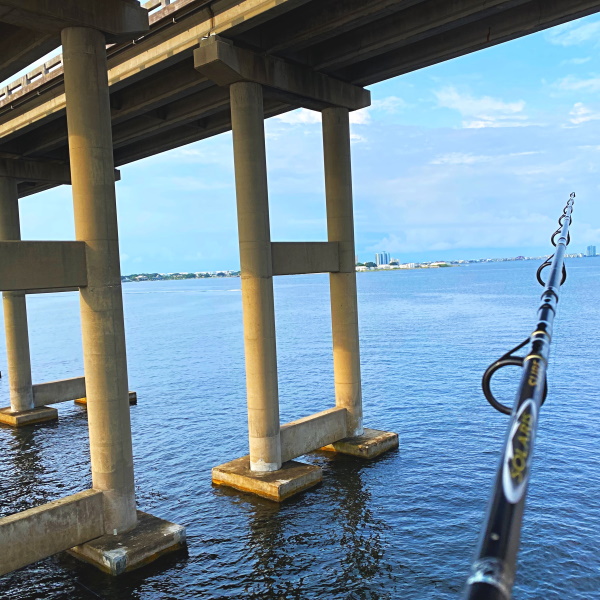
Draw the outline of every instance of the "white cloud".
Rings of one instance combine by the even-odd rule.
[[[589,23],[579,24],[571,22],[554,28],[547,34],[547,38],[552,44],[564,46],[570,46],[579,45],[592,40],[596,46],[600,32],[600,21],[597,21]]]
[[[525,102],[521,100],[512,102],[508,102],[488,96],[475,97],[468,93],[460,92],[451,85],[435,92],[439,106],[458,111],[465,119],[462,124],[464,128],[505,127],[528,126],[527,116],[521,114],[525,106]]]
[[[357,125],[365,125],[371,122],[370,108],[369,107],[362,109],[350,113],[350,123]]]
[[[593,111],[593,110],[587,107],[583,103],[579,102],[573,106],[573,108],[570,113],[570,121],[573,125],[577,125],[594,120],[600,120],[600,112]]]
[[[564,91],[592,92],[596,92],[600,91],[600,77],[591,77],[586,79],[582,79],[572,75],[568,75],[567,77],[557,80],[553,85],[554,87]]]
[[[387,113],[393,114],[398,112],[399,110],[407,108],[409,105],[406,101],[399,97],[395,96],[390,96],[382,99],[377,99],[372,102],[371,108],[375,110],[380,110]]]
[[[431,161],[430,164],[443,165],[468,165],[480,163],[485,163],[496,162],[503,159],[517,157],[539,154],[539,151],[527,151],[523,152],[495,155],[480,155],[465,153],[453,152],[440,155]]]
[[[299,124],[312,124],[321,123],[321,116],[320,112],[311,110],[304,108],[299,109],[276,116],[275,119],[281,122],[294,125]]]
[[[567,59],[560,62],[560,66],[567,65],[579,65],[584,64],[590,61],[591,57],[587,56],[589,57],[577,58]]]
[[[402,98],[395,96],[390,96],[380,99],[374,100],[370,106],[350,113],[350,123],[356,125],[367,125],[371,123],[373,111],[378,111],[389,114],[395,114],[400,110],[405,108],[409,105]],[[275,119],[283,123],[293,125],[301,124],[305,125],[321,123],[321,114],[317,111],[313,111],[305,108],[301,108],[296,110],[276,116]]]

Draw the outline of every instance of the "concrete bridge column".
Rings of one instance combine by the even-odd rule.
[[[38,409],[34,407],[28,330],[26,301],[24,292],[7,291],[2,293],[5,329],[10,396],[10,408],[0,409],[0,422],[14,426],[20,426],[57,419],[57,410],[45,407]],[[16,241],[21,240],[17,183],[15,179],[7,177],[0,177],[0,241]]]
[[[336,406],[347,409],[348,436],[359,436],[363,434],[363,418],[358,323],[352,188],[351,171],[349,113],[347,108],[336,107],[323,109],[322,116],[328,240],[339,243],[340,271],[330,274],[330,292],[333,344]]]
[[[90,28],[74,27],[62,30],[66,106],[76,237],[86,244],[87,286],[80,288],[80,303],[92,477],[93,488],[103,492],[103,522],[105,535],[70,549],[71,554],[115,575],[148,563],[165,553],[181,548],[185,543],[185,528],[136,510],[126,354],[120,270],[112,136],[104,33]]]
[[[250,457],[250,470],[255,471],[274,471],[282,468],[281,453],[275,329],[270,230],[269,217],[262,85],[245,81],[231,84],[230,88],[239,238],[246,366],[247,393]]]
[[[125,341],[120,273],[112,139],[104,33],[90,28],[75,27],[62,30],[67,123],[75,220],[76,239],[86,243],[88,286],[80,289],[82,333],[93,487],[104,492],[104,524],[107,534],[117,534],[134,528],[137,523],[134,490],[134,479]]]

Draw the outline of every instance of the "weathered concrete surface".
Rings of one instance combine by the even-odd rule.
[[[326,445],[346,437],[347,433],[346,422],[346,409],[335,407],[286,424],[281,426],[280,434],[281,438],[281,455],[284,463]]]
[[[361,435],[363,431],[363,418],[356,281],[350,141],[349,112],[343,108],[330,108],[323,111],[322,120],[328,240],[339,244],[339,273],[330,273],[330,290],[336,406],[346,408],[348,421],[348,435]]]
[[[68,553],[78,559],[91,564],[105,572],[115,576],[136,569],[152,562],[164,554],[183,549],[186,544],[186,531],[184,527],[158,518],[137,510],[137,526],[130,531],[116,535],[103,535],[84,544],[79,545],[69,549]]]
[[[61,30],[63,52],[70,165],[77,240],[86,244],[88,286],[80,290],[80,304],[86,390],[88,401],[88,420],[93,488],[104,491],[104,523],[107,533],[121,533],[135,528],[136,514],[125,339],[120,271],[112,138],[107,74],[106,41],[102,33],[94,29],[75,27]]]
[[[58,403],[78,399],[85,395],[85,377],[72,378],[42,383],[33,385],[33,396],[35,406],[45,406],[49,404]]]
[[[129,404],[132,405],[137,405],[137,393],[134,391],[129,391]],[[75,404],[77,404],[83,406],[87,406],[87,398],[85,397],[81,397],[74,399]]]
[[[201,41],[199,48],[194,51],[194,67],[218,85],[224,86],[241,81],[251,81],[283,93],[285,97],[298,105],[310,108],[320,109],[330,106],[342,106],[352,110],[364,108],[370,105],[370,92],[362,88],[328,76],[303,66],[269,55],[260,54],[234,46],[232,41],[212,35]]]
[[[0,519],[0,575],[2,575],[102,535],[104,531],[102,504],[102,492],[91,489]]]
[[[240,259],[246,374],[250,463],[252,471],[275,471],[281,467],[280,429],[272,267],[262,89],[257,83],[239,82],[230,86],[235,175]]]
[[[15,427],[20,427],[58,419],[58,412],[56,409],[49,407],[40,407],[24,411],[13,411],[11,407],[9,407],[0,409],[0,423]]]
[[[322,480],[322,471],[320,467],[291,461],[284,463],[280,469],[274,472],[259,472],[251,470],[249,456],[245,456],[223,464],[212,469],[212,480],[214,484],[229,487],[275,501],[280,502],[317,484]]]
[[[339,272],[339,251],[337,242],[272,242],[271,247],[273,270],[273,276],[286,275],[331,272]]]
[[[0,263],[0,291],[14,291],[36,289],[46,289],[72,287],[82,287],[87,285],[86,260],[85,244],[75,241],[0,241],[0,254],[4,258]]]
[[[396,433],[365,428],[363,435],[350,437],[338,441],[332,444],[320,448],[320,450],[329,451],[333,451],[362,458],[371,459],[380,455],[399,446],[399,439]]]

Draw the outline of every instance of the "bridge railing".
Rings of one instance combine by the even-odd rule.
[[[0,107],[10,101],[15,94],[22,95],[25,91],[38,86],[47,81],[46,76],[53,73],[57,76],[62,73],[63,60],[62,54],[58,54],[26,74],[8,84],[0,89]],[[176,4],[181,0],[150,0],[141,5],[155,18],[163,10],[172,5]]]

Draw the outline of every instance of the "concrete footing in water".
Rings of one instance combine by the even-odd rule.
[[[129,391],[129,404],[132,405],[137,405],[137,393],[134,391]],[[82,406],[86,406],[87,404],[87,399],[86,397],[82,397],[74,400],[74,403]]]
[[[183,549],[186,545],[186,531],[184,527],[158,518],[137,510],[137,526],[132,530],[116,535],[105,535],[70,549],[67,552],[76,558],[90,564],[111,575],[115,576],[141,567],[154,561],[161,555]]]
[[[295,461],[289,461],[283,464],[281,468],[275,471],[261,472],[251,470],[249,456],[245,456],[212,468],[212,480],[215,485],[221,485],[260,496],[274,501],[280,502],[317,484],[322,480],[322,470],[318,466],[300,463]]]
[[[49,407],[40,407],[24,411],[12,411],[11,407],[8,407],[0,409],[0,423],[14,427],[20,427],[58,419],[58,412],[56,409]]]
[[[399,439],[398,434],[391,432],[377,430],[365,428],[363,435],[348,437],[321,448],[321,450],[328,451],[333,451],[361,458],[372,459],[388,451],[399,447]]]

